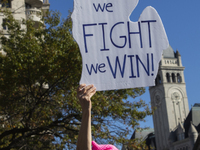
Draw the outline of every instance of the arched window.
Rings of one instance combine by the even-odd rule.
[[[182,133],[182,139],[185,139],[185,135],[186,134]]]
[[[158,83],[161,84],[161,78],[159,74],[158,77]]]
[[[176,83],[174,82],[176,82],[175,75],[176,74],[172,73],[172,82]]]
[[[160,84],[161,84],[161,78],[159,74],[158,74],[155,81],[156,86]]]
[[[181,141],[182,139],[182,138],[181,134],[178,134],[178,140]]]
[[[158,81],[157,77],[158,79],[158,75],[155,80],[155,84],[157,87],[158,83]]]
[[[180,83],[182,82],[182,79],[179,73],[177,75],[177,82]]]
[[[166,74],[167,82],[170,82],[170,77],[169,73]]]

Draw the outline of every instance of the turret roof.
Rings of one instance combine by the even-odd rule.
[[[142,138],[143,141],[150,133],[154,133],[154,129],[150,128],[147,129],[136,129],[133,134],[131,138],[131,139],[135,139],[138,138],[138,139]]]
[[[169,44],[169,47],[167,49],[163,50],[163,57],[166,58],[175,58],[175,53],[171,46]]]

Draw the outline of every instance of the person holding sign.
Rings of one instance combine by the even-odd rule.
[[[92,142],[91,131],[91,109],[92,107],[91,98],[96,92],[96,87],[93,86],[95,85],[90,85],[86,86],[85,84],[81,84],[77,89],[77,96],[80,102],[82,109],[82,118],[81,127],[79,132],[77,146],[77,150],[91,150],[91,140],[93,145],[92,150],[118,150],[115,146],[111,145],[99,145],[93,141]]]
[[[73,36],[79,46],[82,58],[82,72],[80,84],[84,83],[88,85],[92,84],[95,85],[97,91],[113,90],[140,87],[155,86],[155,79],[158,71],[159,63],[162,57],[162,53],[164,49],[168,48],[169,44],[167,36],[161,19],[158,13],[153,7],[149,6],[145,8],[136,22],[130,21],[130,16],[140,0],[113,0],[109,1],[105,0],[74,0],[74,9],[72,15],[73,26],[72,30]]]
[[[72,15],[73,26],[72,31],[74,39],[78,43],[82,58],[82,73],[79,87],[77,91],[79,100],[82,108],[82,122],[79,134],[77,146],[77,150],[91,150],[91,97],[98,91],[113,90],[140,87],[155,86],[155,79],[158,71],[159,63],[162,57],[162,53],[164,49],[168,48],[169,44],[167,36],[161,19],[157,12],[153,7],[149,6],[144,9],[139,18],[135,23],[130,20],[130,16],[140,0],[113,0],[108,2],[107,0],[74,0],[74,9]],[[114,146],[110,145],[98,145],[94,142],[92,142],[93,146],[93,150],[117,150]]]

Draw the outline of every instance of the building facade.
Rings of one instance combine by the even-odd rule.
[[[173,49],[172,49],[170,45],[166,50],[163,51],[162,59],[160,63],[158,72],[157,77],[155,81],[155,86],[149,88],[150,95],[151,99],[151,103],[152,107],[155,107],[156,109],[153,116],[153,120],[156,139],[157,149],[162,150],[167,150],[168,148],[168,139],[171,131],[172,131],[181,123],[185,120],[189,112],[188,99],[187,97],[185,81],[184,76],[184,68],[182,65],[181,57],[178,51],[175,53]]]
[[[149,87],[150,96],[151,100],[151,104],[155,109],[153,117],[154,129],[153,131],[151,128],[151,132],[147,132],[137,133],[136,130],[131,138],[141,138],[140,136],[136,136],[137,134],[143,135],[142,140],[145,141],[149,149],[164,150],[200,150],[200,104],[196,104],[189,110],[187,94],[186,89],[186,85],[184,77],[184,68],[182,65],[181,55],[178,51],[174,52],[170,45],[166,50],[163,51],[162,59],[161,59],[157,76],[155,80],[155,86]],[[126,150],[131,149],[124,146],[122,150]]]
[[[7,2],[5,2],[1,0],[0,3],[0,8],[3,9],[9,9],[12,13],[15,19],[19,21],[20,22],[24,19],[28,19],[32,18],[31,19],[36,22],[34,23],[41,22],[42,14],[43,16],[48,9],[49,11],[49,5],[50,7],[49,0],[13,0],[7,0]],[[6,21],[5,17],[2,12],[0,15],[0,24],[1,24],[5,21]],[[2,29],[6,36],[8,28],[5,26],[1,26],[1,31]]]
[[[24,19],[31,19],[35,22],[36,28],[38,23],[43,23],[42,20],[41,21],[43,15],[45,15],[47,10],[49,10],[50,4],[49,5],[49,0],[9,0],[5,1],[1,0],[0,3],[0,8],[3,9],[8,9],[12,12],[13,16],[16,20],[20,22]],[[9,30],[8,27],[3,25],[3,22],[7,21],[3,13],[0,13],[0,25],[1,23],[0,30],[2,32],[4,36],[9,37],[9,35],[7,31]],[[6,53],[2,50],[0,50],[0,52],[2,55],[6,55]],[[21,29],[26,28],[26,26],[21,25]]]

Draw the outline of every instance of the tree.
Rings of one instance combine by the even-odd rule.
[[[8,26],[9,38],[5,37],[2,33],[0,37],[2,48],[7,54],[6,56],[0,55],[0,145],[0,149],[53,149],[74,148],[76,143],[79,129],[81,122],[81,108],[76,97],[76,89],[78,85],[81,74],[81,56],[77,45],[72,36],[72,24],[70,16],[65,20],[61,21],[59,12],[55,12],[51,13],[44,19],[46,27],[42,24],[37,25],[37,28],[32,20],[23,20],[22,24],[27,28],[22,30],[20,23],[13,18],[10,12],[5,12],[8,21],[3,24]],[[97,92],[92,99],[92,127],[93,139],[100,143],[123,143],[128,141],[126,135],[130,133],[130,126],[134,128],[139,125],[139,121],[143,120],[147,115],[151,115],[151,111],[146,103],[141,100],[137,102],[133,99],[144,93],[144,88],[136,88],[134,89],[129,89]],[[133,100],[129,101],[126,99],[131,96]]]

